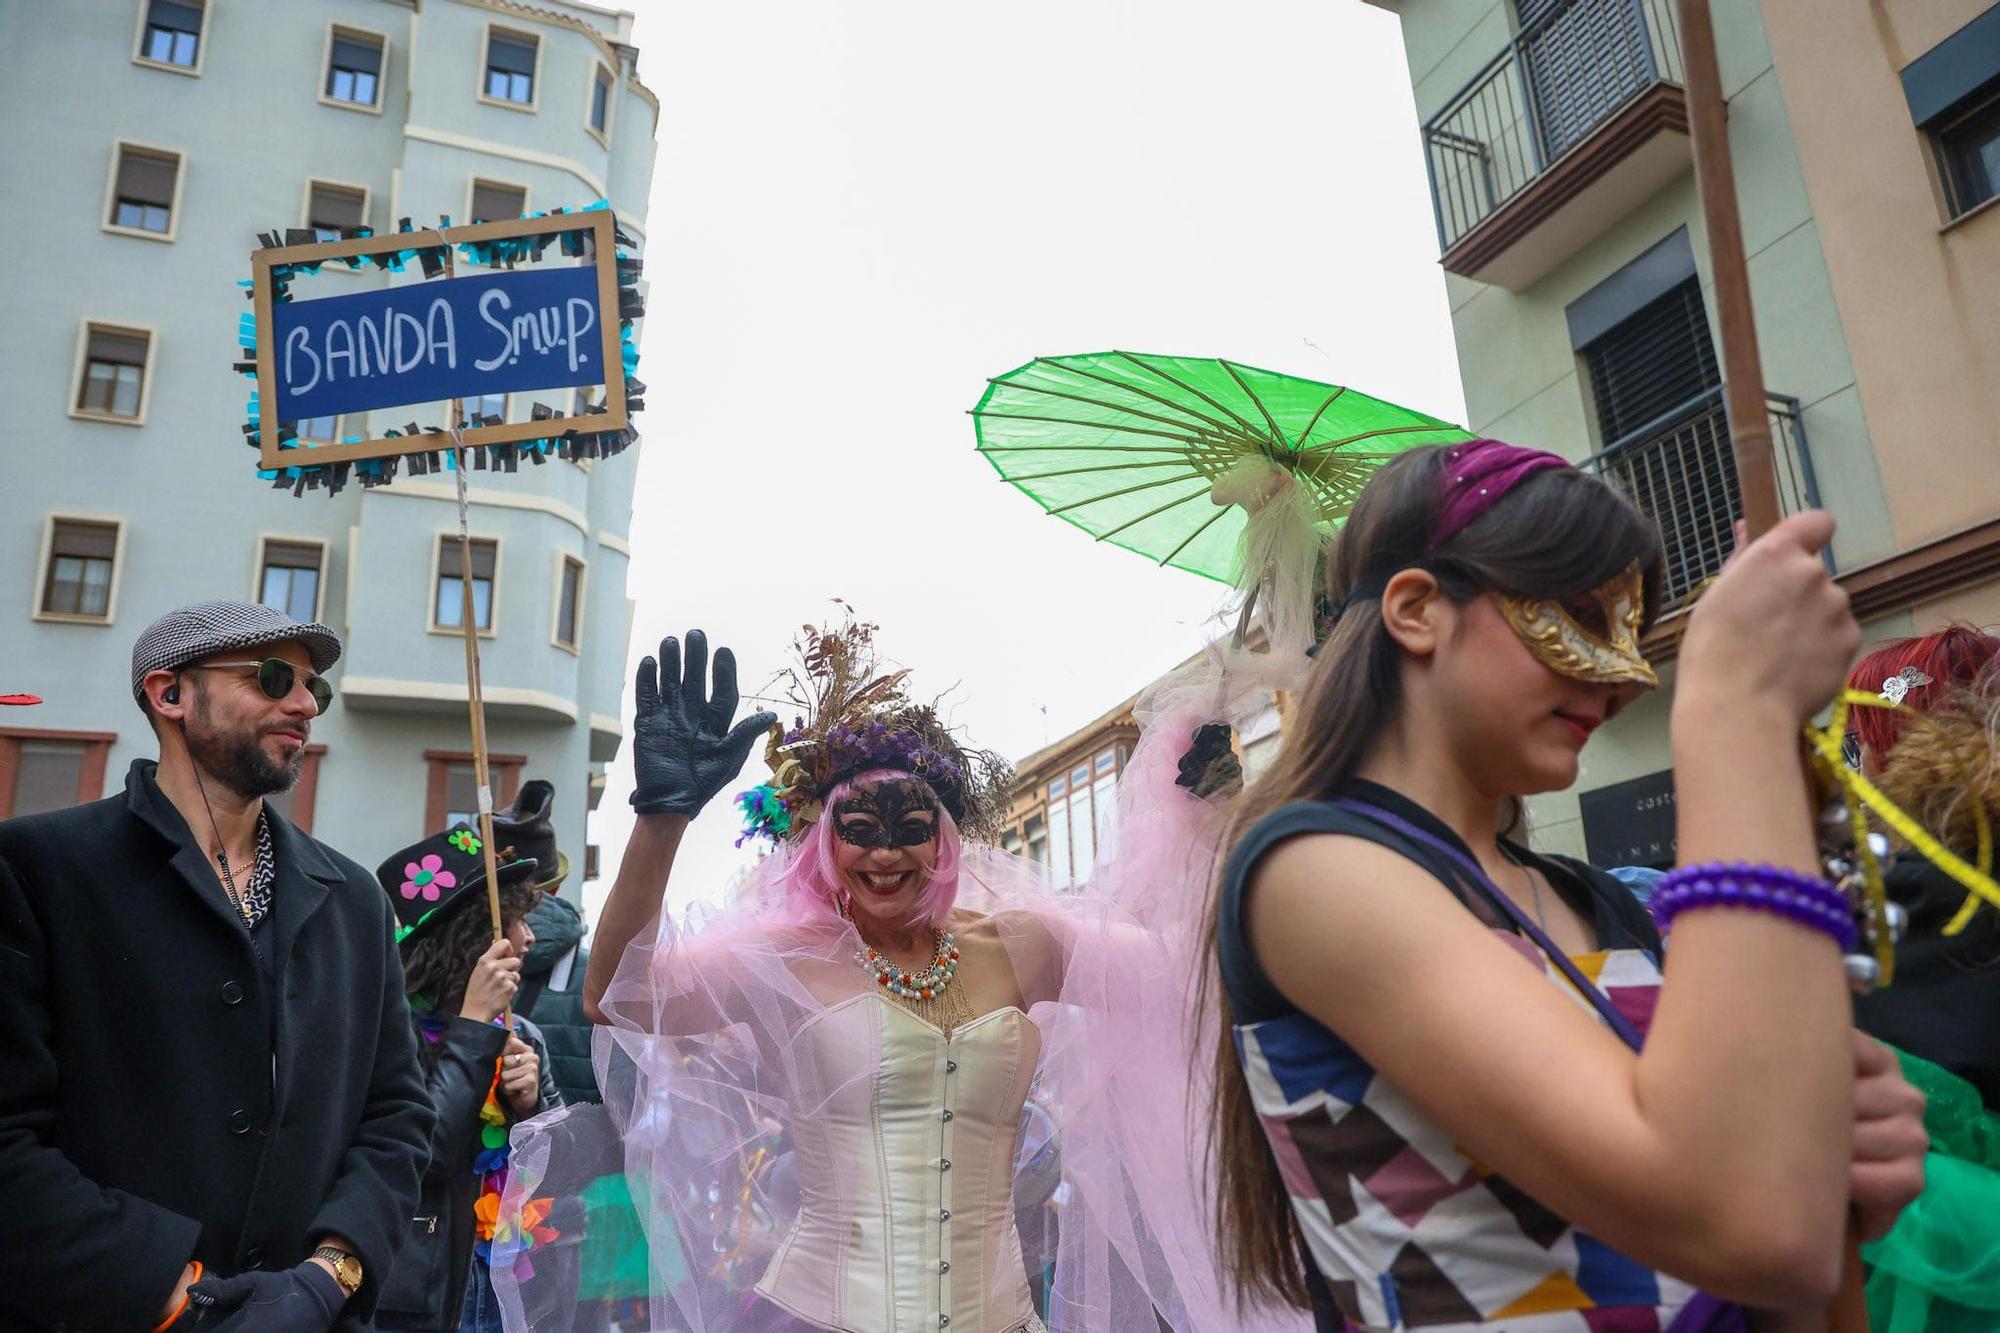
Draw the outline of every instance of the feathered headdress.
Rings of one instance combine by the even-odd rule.
[[[966,837],[989,842],[1000,835],[1013,785],[1012,767],[997,754],[965,748],[939,718],[936,708],[911,701],[906,689],[908,670],[882,670],[873,647],[877,625],[856,619],[850,611],[840,626],[804,626],[793,647],[799,663],[781,678],[789,700],[799,711],[790,728],[774,724],[766,752],[772,780],[737,796],[746,819],[742,841],[754,836],[795,841],[821,815],[825,798],[837,786],[862,772],[886,768],[912,773],[929,784]]]

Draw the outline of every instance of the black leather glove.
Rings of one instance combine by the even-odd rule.
[[[188,1314],[199,1316],[192,1326],[208,1333],[327,1333],[346,1302],[346,1294],[337,1280],[321,1266],[309,1261],[294,1268],[278,1272],[254,1271],[227,1278],[206,1278],[190,1286]]]
[[[735,660],[728,647],[716,650],[712,692],[708,687],[708,644],[701,630],[687,632],[685,668],[680,642],[671,636],[661,641],[659,659],[643,658],[636,677],[636,714],[632,733],[636,785],[630,801],[639,813],[694,815],[740,772],[756,739],[777,721],[774,713],[761,711],[730,728],[739,702]]]
[[[1232,747],[1233,730],[1227,723],[1209,723],[1199,728],[1193,735],[1190,748],[1180,759],[1176,784],[1189,790],[1198,797],[1206,798],[1220,792],[1232,794],[1242,786],[1242,771]]]

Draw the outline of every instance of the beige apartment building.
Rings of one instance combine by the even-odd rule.
[[[2000,163],[2000,5],[1991,0],[1715,0],[1712,6],[1762,354],[1786,505],[1827,507],[1840,521],[1832,559],[1872,639],[1921,631],[1955,618],[2000,623]],[[1659,521],[1669,549],[1668,598],[1683,601],[1727,556],[1739,500],[1723,405],[1707,243],[1694,181],[1673,0],[1370,0],[1400,18],[1429,177],[1471,430],[1561,452],[1621,482]],[[1601,732],[1574,791],[1534,802],[1537,840],[1604,863],[1665,861],[1671,856],[1672,804],[1664,690]],[[1655,638],[1659,656],[1671,658],[1678,625],[1672,618]]]
[[[1992,0],[1713,0],[1712,7],[1784,503],[1827,507],[1841,524],[1831,558],[1871,639],[1921,632],[1955,619],[2000,623],[2000,131],[2000,4]],[[1367,0],[1400,18],[1425,155],[1471,430],[1554,450],[1618,480],[1659,522],[1667,543],[1669,606],[1679,606],[1726,558],[1740,501],[1723,406],[1707,243],[1694,181],[1673,0]],[[1669,615],[1652,642],[1668,684],[1598,733],[1574,790],[1531,803],[1537,843],[1606,864],[1665,864],[1673,854],[1673,794],[1666,728],[1680,616]],[[1023,761],[1014,842],[1076,879],[1082,836],[1104,837],[1100,765],[1117,772],[1136,733],[1128,703]],[[1284,716],[1284,699],[1260,699],[1237,722],[1248,771],[1260,769]]]

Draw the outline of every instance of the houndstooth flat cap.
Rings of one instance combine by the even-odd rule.
[[[199,603],[170,612],[148,627],[135,642],[132,654],[131,683],[134,699],[141,697],[144,678],[153,671],[172,670],[224,650],[293,641],[304,645],[315,672],[325,673],[341,658],[342,646],[337,634],[322,624],[297,622],[280,610],[256,603],[221,600]]]

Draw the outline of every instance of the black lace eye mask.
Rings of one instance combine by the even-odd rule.
[[[850,845],[865,849],[898,849],[926,845],[938,835],[939,800],[927,783],[913,777],[888,780],[854,789],[832,809],[835,835]],[[868,820],[847,818],[864,814],[873,817]]]

